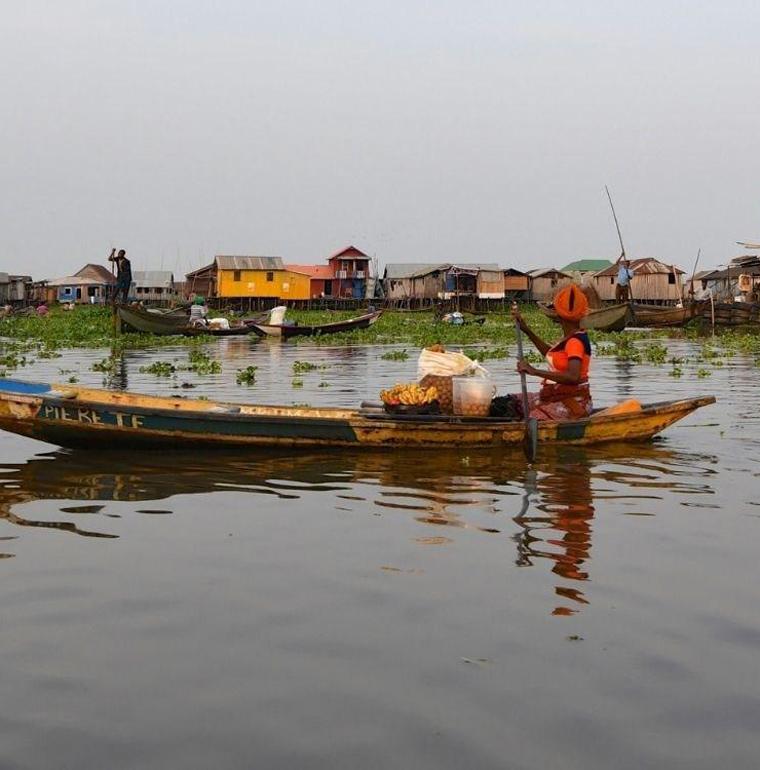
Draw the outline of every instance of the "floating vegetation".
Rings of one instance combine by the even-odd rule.
[[[404,349],[402,350],[394,351],[390,351],[385,353],[381,355],[381,360],[404,361],[408,360],[409,356],[408,352]]]
[[[665,362],[668,352],[668,350],[666,346],[659,342],[655,341],[647,344],[644,348],[643,356],[646,361],[659,365]]]
[[[293,363],[292,368],[294,375],[314,371],[321,368],[328,368],[325,366],[319,366],[310,362],[306,361],[298,361],[298,360]]]
[[[252,365],[238,371],[236,375],[236,381],[238,385],[245,385],[249,386],[254,384],[256,380],[256,371],[258,367]]]
[[[168,377],[175,373],[178,369],[173,364],[167,361],[157,361],[147,366],[138,368],[141,373],[146,373],[155,375],[161,377]]]
[[[701,368],[697,370],[696,375],[698,378],[704,378],[709,377],[713,374],[712,373],[709,369],[703,368]]]
[[[4,354],[0,355],[0,366],[4,369],[14,369],[25,366],[28,362],[25,356],[19,356],[17,352],[12,350]]]
[[[302,388],[304,384],[303,379],[299,378],[294,378],[291,383],[292,387],[295,388]]]
[[[326,381],[321,381],[318,386],[320,388],[325,388],[330,387],[330,383]]]
[[[524,351],[524,358],[528,363],[535,364],[539,364],[544,363],[546,359],[542,354],[535,350]]]
[[[79,378],[77,376],[73,375],[68,378],[68,383],[73,384],[79,382]]]
[[[94,363],[90,367],[92,371],[96,371],[105,373],[109,373],[113,372],[117,365],[117,359],[114,357],[109,357]]]
[[[212,359],[210,355],[204,351],[199,349],[194,349],[189,352],[189,370],[201,375],[219,374],[222,370],[221,364],[217,359]]]
[[[469,350],[464,351],[467,356],[472,359],[478,361],[482,361],[494,359],[507,359],[509,354],[506,346],[504,347],[489,348]]]

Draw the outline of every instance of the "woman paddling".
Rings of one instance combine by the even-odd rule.
[[[587,333],[581,327],[581,322],[588,309],[588,302],[585,295],[577,285],[572,284],[558,291],[554,298],[553,308],[561,323],[564,335],[559,342],[551,346],[533,332],[517,310],[513,310],[513,316],[541,354],[545,356],[551,368],[547,370],[535,368],[523,359],[517,362],[517,371],[544,379],[539,393],[529,393],[530,416],[540,420],[557,420],[578,419],[589,415],[592,410],[592,401],[588,381],[588,373],[591,356],[591,347]]]

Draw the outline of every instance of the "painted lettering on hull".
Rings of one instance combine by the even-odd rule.
[[[40,411],[39,417],[47,420],[78,423],[89,425],[107,425],[127,429],[137,429],[143,427],[144,422],[142,416],[121,412],[99,412],[93,409],[84,407],[68,407],[45,403]]]

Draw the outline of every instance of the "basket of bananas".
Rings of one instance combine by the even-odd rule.
[[[436,414],[440,413],[438,398],[438,390],[434,387],[423,387],[416,383],[400,383],[389,389],[381,391],[380,396],[386,411],[393,414]]]

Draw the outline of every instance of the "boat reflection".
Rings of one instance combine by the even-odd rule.
[[[314,494],[331,495],[335,509],[410,515],[425,525],[463,529],[507,539],[516,549],[515,563],[521,567],[548,563],[558,580],[554,591],[564,601],[552,610],[557,614],[572,614],[589,601],[582,584],[590,580],[594,518],[601,504],[617,514],[626,503],[640,509],[670,491],[688,495],[713,494],[709,475],[716,472],[717,459],[709,455],[671,451],[654,443],[593,448],[562,447],[541,450],[536,465],[528,471],[522,454],[478,450],[421,453],[324,451],[320,453],[258,452],[217,452],[207,453],[111,451],[61,450],[34,456],[24,463],[0,465],[0,518],[23,527],[46,527],[91,537],[117,537],[113,522],[96,502],[156,502],[180,495],[234,491],[290,498]],[[68,515],[57,521],[43,521],[20,513],[18,508],[32,501],[68,501],[59,511]],[[87,529],[80,527],[69,514],[89,513]],[[451,543],[438,532],[435,537],[419,538],[420,543]],[[139,512],[170,513],[153,505]],[[91,505],[71,505],[80,500]]]

